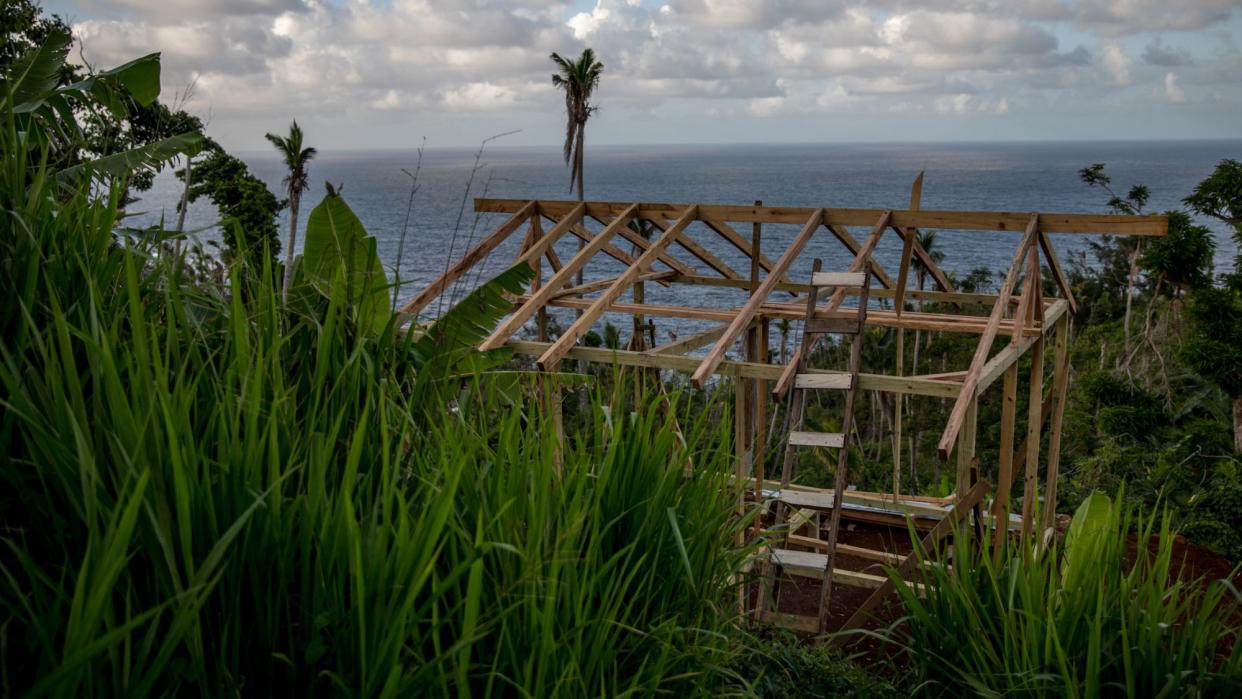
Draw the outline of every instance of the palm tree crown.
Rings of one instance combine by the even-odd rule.
[[[288,173],[282,182],[292,205],[293,200],[308,189],[307,164],[318,154],[314,147],[303,147],[303,132],[297,121],[292,120],[287,138],[268,132],[265,137],[279,152],[286,166]]]
[[[598,62],[592,49],[586,48],[578,59],[570,60],[554,52],[550,57],[559,71],[552,75],[552,84],[564,91],[567,121],[564,149],[565,163],[571,165],[571,188],[577,183],[580,200],[583,192],[582,169],[585,124],[596,109],[590,102],[593,93],[599,83],[604,66]]]
[[[282,294],[282,298],[287,299],[292,282],[292,271],[297,233],[298,215],[301,195],[309,188],[307,166],[317,153],[317,149],[303,146],[303,132],[295,120],[291,122],[288,137],[283,137],[267,132],[266,137],[281,155],[287,169],[287,174],[283,181],[290,211],[289,231]]]

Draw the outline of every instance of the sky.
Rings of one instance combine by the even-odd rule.
[[[263,133],[282,130],[296,117],[314,146],[338,149],[468,145],[494,134],[520,129],[502,141],[507,145],[560,145],[565,128],[563,99],[551,83],[551,51],[574,56],[591,46],[605,67],[586,137],[589,144],[964,141],[1120,139],[1242,138],[1242,0],[578,0],[570,3],[522,0],[44,0],[44,7],[74,25],[79,58],[100,69],[152,52],[162,53],[164,100],[176,103],[192,84],[186,107],[208,121],[208,132],[230,150],[266,149]]]

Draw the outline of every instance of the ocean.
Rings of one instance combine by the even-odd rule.
[[[1059,212],[1105,212],[1108,194],[1080,183],[1077,170],[1098,162],[1106,163],[1115,190],[1122,194],[1137,183],[1151,188],[1150,213],[1181,207],[1180,200],[1224,158],[1242,158],[1242,141],[1145,142],[588,146],[585,173],[587,199],[685,203],[717,203],[847,207],[907,208],[912,181],[920,170],[925,171],[921,208]],[[478,148],[425,148],[411,212],[410,191],[418,154],[414,149],[321,152],[310,166],[311,187],[302,204],[302,225],[323,194],[325,180],[340,188],[345,199],[377,241],[379,253],[394,279],[399,272],[401,300],[412,296],[480,238],[506,218],[500,214],[475,215],[470,197],[571,199],[567,172],[558,147],[504,147],[503,140],[486,145],[466,196]],[[962,275],[980,266],[998,271],[1009,265],[1019,234],[939,231],[936,245],[945,255],[944,270]],[[648,302],[711,307],[741,304],[743,291],[648,284]],[[175,221],[181,183],[165,172],[129,211],[139,213],[134,222]],[[824,258],[824,269],[843,269],[851,256],[825,229],[810,244],[790,276],[807,278],[813,256]],[[277,193],[284,172],[275,152],[238,153]],[[689,232],[744,275],[750,266],[735,250],[698,223]],[[186,227],[204,240],[212,239],[218,214],[205,198],[190,208]],[[1223,223],[1205,220],[1217,236],[1216,273],[1231,271],[1237,245]],[[763,252],[775,259],[799,229],[793,225],[765,225]],[[517,232],[470,281],[503,269],[512,259],[523,235]],[[1087,249],[1089,236],[1067,234],[1052,236],[1063,262]],[[894,271],[900,252],[899,238],[888,234],[876,252],[878,261]],[[588,269],[587,279],[616,275],[621,267],[610,260]],[[564,240],[557,249],[566,260],[576,243]],[[406,241],[399,271],[396,267],[404,228]],[[688,323],[675,327],[685,332],[700,324]],[[681,250],[679,260],[696,262]],[[736,226],[748,236],[749,225]]]

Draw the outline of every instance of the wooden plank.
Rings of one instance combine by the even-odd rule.
[[[845,505],[872,508],[920,517],[938,519],[948,514],[950,509],[930,504],[921,504],[903,501],[894,502],[890,494],[886,494],[882,498],[870,497],[846,490],[841,500]],[[809,509],[826,512],[831,510],[835,501],[833,492],[822,490],[803,490],[786,487],[780,491],[776,499],[792,507]]]
[[[695,218],[697,207],[691,205],[672,227],[651,244],[635,262],[620,275],[599,298],[594,301],[537,361],[540,368],[546,371],[555,370],[562,358],[581,336],[585,334],[616,299],[648,269]],[[630,219],[625,213],[610,224],[598,237],[604,237],[608,231],[626,227]]]
[[[506,240],[525,222],[535,215],[537,204],[533,201],[528,201],[516,210],[503,224],[473,247],[448,269],[401,308],[400,313],[413,315],[425,308],[430,302],[439,296],[464,274]]]
[[[776,549],[771,552],[771,563],[780,567],[789,575],[821,580],[826,576],[827,555],[816,552],[797,551],[789,549]],[[879,589],[889,578],[883,576],[838,568],[833,571],[834,581],[851,587],[867,589]],[[908,586],[922,593],[924,589],[921,583],[907,582]],[[841,552],[840,546],[837,552]]]
[[[698,388],[702,388],[724,358],[724,354],[736,338],[746,329],[778,281],[788,270],[823,221],[823,210],[816,210],[805,222],[802,229],[769,272],[767,277],[743,307],[691,377],[693,384]]]
[[[1041,425],[1041,408],[1043,393],[1044,356],[1043,349],[1043,339],[1041,335],[1032,347],[1029,386],[1027,449],[1024,480],[1023,521],[1023,545],[1027,543],[1034,530],[1035,524]],[[1040,288],[1038,250],[1032,248],[1027,273],[1030,280],[1033,300],[1038,301]],[[1040,304],[1033,302],[1031,311],[1032,317]]]
[[[1016,410],[1017,366],[1015,362],[1005,371],[1002,398],[1001,427],[997,490],[992,504],[991,513],[996,524],[993,535],[993,558],[998,561],[1002,549],[1004,540],[1008,533],[1008,501],[1012,490],[1014,446],[1014,437]]]
[[[1045,259],[1063,296],[1068,303],[1072,312],[1076,314],[1078,310],[1078,306],[1071,289],[1071,286],[1058,258],[1055,249],[1046,233],[1041,232],[1039,239],[1040,246],[1043,250]]]
[[[1070,317],[1066,316],[1058,325],[1054,348],[1054,369],[1052,395],[1054,399],[1051,430],[1049,436],[1046,470],[1045,500],[1043,517],[1041,529],[1046,531],[1055,525],[1057,493],[1057,484],[1059,472],[1060,447],[1070,365],[1068,349],[1071,326]]]
[[[995,303],[996,295],[991,294],[960,292],[948,292],[928,290],[921,291],[910,289],[903,295],[906,300],[921,300],[962,304],[969,304],[990,307]],[[673,279],[674,283],[694,285],[746,289],[749,284],[744,280],[734,280],[714,277],[696,276],[680,276]],[[776,291],[787,291],[794,295],[808,292],[811,288],[809,284],[780,282],[776,286]],[[895,289],[872,288],[869,295],[879,298],[894,298],[896,294]],[[847,296],[857,296],[859,292],[855,289],[846,289]]]
[[[987,359],[991,345],[997,333],[1006,307],[1026,255],[1033,244],[1041,224],[1039,215],[1032,215],[1028,222],[1026,231],[1019,245],[991,313],[986,327],[979,341],[967,376],[963,383],[963,390],[955,403],[938,445],[940,457],[947,460],[961,428],[970,402],[975,399],[978,377]]]
[[[918,566],[922,565],[922,559],[935,542],[952,532],[971,510],[976,505],[980,502],[991,487],[987,481],[980,479],[958,502],[949,515],[939,521],[927,534],[916,548],[897,568],[895,572],[900,579],[910,576]],[[838,631],[845,631],[860,627],[876,607],[890,594],[896,589],[891,580],[887,580],[855,610]],[[839,635],[832,640],[833,646],[843,643],[846,637]]]
[[[858,318],[842,317],[831,317],[827,318],[813,318],[804,322],[804,333],[813,334],[858,334],[861,330],[862,326]]]
[[[853,385],[853,375],[846,373],[839,374],[796,374],[795,383],[796,388],[817,389],[826,389],[849,390]]]
[[[892,210],[893,225],[902,228],[929,228],[974,231],[1023,231],[1033,212],[926,210]],[[1040,212],[1043,228],[1047,233],[1071,233],[1140,236],[1167,236],[1167,217],[1162,215],[1123,215]],[[799,224],[806,220],[818,207],[732,205],[700,205],[701,217],[721,223],[751,223],[755,222]],[[824,208],[824,219],[826,224],[850,226],[871,224],[884,210],[867,208]],[[517,199],[475,198],[475,211],[514,213],[528,200]],[[689,204],[672,203],[641,203],[637,215],[641,218],[663,217],[672,219]],[[588,202],[588,213],[612,216],[630,205],[624,202]],[[568,200],[539,200],[540,208],[554,215],[565,213],[579,202]]]
[[[899,565],[906,557],[900,554],[838,543],[837,550],[839,554],[891,565]],[[827,542],[817,538],[793,534],[787,537],[787,544],[803,546],[821,551],[827,551]]]
[[[866,278],[866,274],[859,272],[855,273],[847,272],[821,272],[812,275],[811,285],[819,287],[849,287],[860,288],[865,282]]]
[[[791,431],[788,439],[790,444],[797,446],[827,448],[842,448],[844,445],[844,435],[839,433],[828,433],[801,431]]]
[[[616,281],[617,277],[610,277],[589,282],[576,286],[567,287],[555,293],[552,299],[562,298],[569,296],[582,296],[609,287]],[[649,272],[639,275],[635,281],[650,281],[667,280],[678,273],[670,270],[655,272]]]
[[[617,233],[617,229],[625,225],[628,221],[627,214],[623,213],[599,234],[595,236],[539,290],[533,293],[527,301],[520,306],[486,339],[480,344],[479,349],[484,351],[497,348],[502,345],[540,308],[580,269]],[[536,252],[538,248],[551,238],[551,234],[532,247],[528,254]],[[627,210],[630,218],[638,205],[633,205]],[[568,225],[572,224],[568,217],[561,222],[570,221]]]
[[[657,368],[687,373],[693,372],[700,364],[699,358],[667,354],[654,355],[643,352],[576,346],[570,352],[568,357],[596,363]],[[903,393],[943,398],[952,398],[959,394],[959,386],[949,382],[921,380],[914,377],[895,377],[879,374],[859,373],[858,389],[895,393]],[[718,372],[770,380],[778,378],[783,367],[777,365],[726,360],[719,365]],[[517,355],[538,357],[549,347],[549,343],[520,340],[511,340],[504,345],[512,348]],[[837,374],[841,372],[827,370],[809,369],[807,373]],[[615,304],[612,308],[621,308]]]
[[[723,324],[714,328],[658,346],[646,351],[647,354],[663,354],[682,355],[712,343],[725,331],[727,325]]]

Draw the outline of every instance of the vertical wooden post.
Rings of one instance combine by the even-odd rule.
[[[767,416],[768,388],[768,380],[757,378],[756,382],[754,439],[752,448],[754,453],[753,466],[755,481],[755,493],[761,493],[763,481],[766,477]],[[769,347],[769,322],[768,318],[761,318],[759,325],[759,330],[757,352],[757,361],[764,364],[768,363]]]
[[[962,428],[958,435],[957,450],[956,481],[955,493],[960,500],[970,490],[969,473],[975,456],[978,407],[978,396],[973,396],[967,407]]]
[[[762,379],[753,379],[749,381],[750,399],[748,403],[749,411],[747,430],[748,431],[752,468],[755,479],[755,493],[761,492],[765,469],[764,459],[765,451],[765,420],[767,408],[767,381]],[[748,342],[748,361],[767,363],[767,344],[768,322],[765,317],[750,326]],[[754,296],[759,286],[759,273],[761,256],[762,224],[756,221],[752,226],[750,262],[750,295]],[[755,200],[755,206],[762,206],[762,200]]]
[[[1029,540],[1034,529],[1037,512],[1037,485],[1042,415],[1044,361],[1043,334],[1036,338],[1031,350],[1031,366],[1029,384],[1029,398],[1027,442],[1022,511],[1023,523],[1022,533],[1024,550],[1028,550]],[[1021,325],[1032,326],[1035,318],[1042,316],[1042,299],[1040,293],[1040,276],[1038,247],[1032,245],[1027,272],[1028,282],[1031,286],[1030,302]],[[1021,332],[1020,328],[1015,328],[1015,332]]]
[[[545,306],[541,306],[536,314],[537,326],[537,341],[542,342],[547,342],[548,313]],[[534,278],[532,284],[532,294],[540,289],[542,285],[543,257],[539,256],[529,262],[534,269]],[[532,216],[531,220],[529,237],[532,245],[536,245],[543,236],[540,217],[536,211],[536,215]]]
[[[1041,529],[1045,531],[1053,526],[1055,521],[1060,450],[1060,444],[1070,365],[1068,350],[1072,326],[1068,312],[1058,323],[1054,345],[1053,404],[1047,459],[1044,509]]]
[[[740,368],[734,375],[735,395],[735,488],[737,492],[737,500],[736,511],[739,517],[744,516],[745,508],[745,493],[746,459],[748,444],[748,401],[747,397],[749,382],[741,376]],[[736,535],[736,543],[740,546],[745,545],[745,532],[739,529]]]
[[[998,483],[992,509],[992,514],[994,523],[993,556],[998,561],[1008,529],[1008,500],[1012,491],[1016,408],[1016,397],[1018,369],[1016,361],[1005,370],[1003,377],[1003,397],[1001,423]]]
[[[908,274],[917,230],[906,227],[903,238],[903,246],[894,299],[894,311],[899,320],[904,312],[904,296],[908,282]],[[892,448],[893,458],[893,486],[894,504],[900,499],[902,422],[906,395],[899,393],[895,395]],[[900,326],[897,330],[896,347],[896,376],[904,375],[905,328]],[[912,210],[919,210],[921,203],[921,193],[924,173],[920,171],[912,184],[909,207]],[[912,452],[911,459],[915,458]]]

